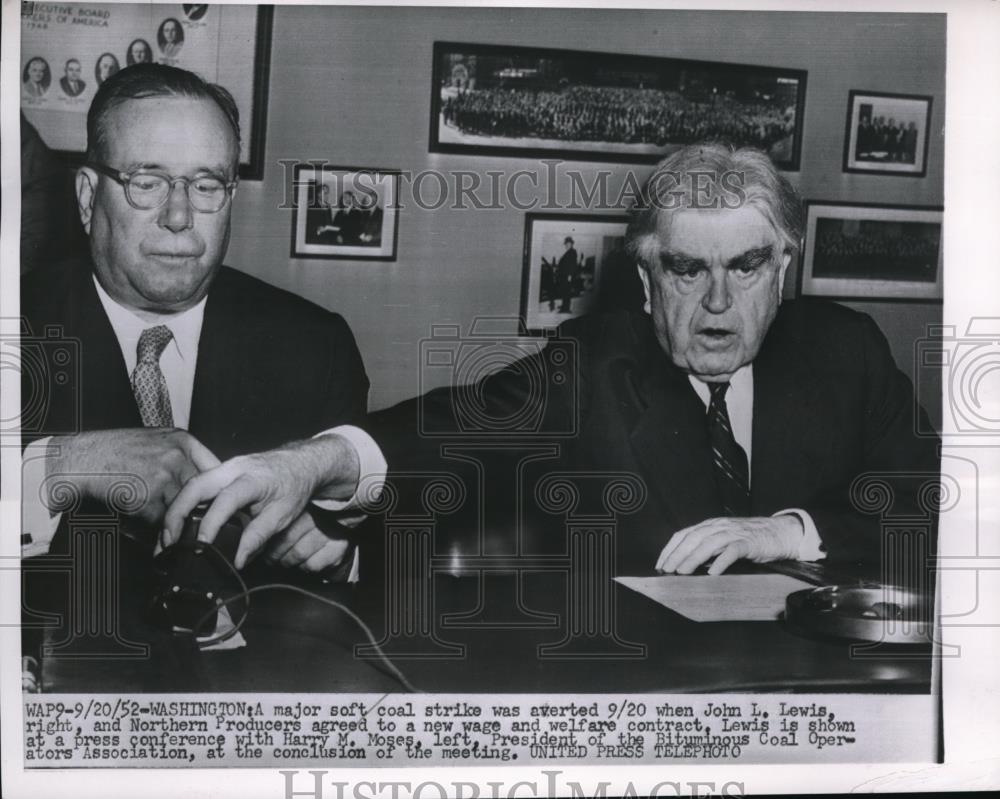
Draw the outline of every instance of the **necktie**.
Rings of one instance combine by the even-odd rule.
[[[137,363],[132,375],[132,387],[143,422],[146,427],[173,427],[173,421],[171,404],[165,378],[159,366],[159,360],[165,348],[174,336],[171,331],[165,324],[143,330],[137,346]]]
[[[730,383],[708,383],[711,397],[707,417],[709,439],[712,449],[714,471],[725,514],[729,516],[747,516],[750,512],[749,481],[749,468],[746,454],[736,441],[733,434],[725,401],[725,396]]]

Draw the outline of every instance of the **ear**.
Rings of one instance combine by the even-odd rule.
[[[87,167],[81,167],[76,174],[75,185],[79,215],[83,226],[87,234],[90,234],[92,215],[98,181],[98,176],[95,171]]]
[[[792,253],[786,250],[782,255],[782,259],[779,272],[778,291],[778,304],[782,303],[785,278],[788,267],[792,259]]]
[[[637,264],[636,267],[641,281],[643,285],[645,296],[645,301],[643,309],[646,313],[651,313],[651,304],[650,300],[651,296],[650,289],[650,277],[647,269],[640,264]]]

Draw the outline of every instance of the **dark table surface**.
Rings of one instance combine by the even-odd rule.
[[[300,587],[348,606],[364,620],[395,665],[416,689],[436,693],[589,693],[770,691],[793,692],[929,692],[931,675],[929,648],[881,647],[876,658],[852,656],[851,643],[799,635],[781,621],[695,623],[615,583],[597,608],[577,619],[567,612],[570,581],[565,571],[533,570],[527,573],[476,571],[458,577],[442,572],[420,586],[404,580],[387,591],[374,581],[358,585],[328,584],[283,572],[250,569],[250,584],[295,580]],[[190,635],[175,635],[149,621],[147,614],[152,583],[149,554],[123,541],[120,556],[115,641],[88,634],[70,609],[70,578],[58,569],[46,568],[44,559],[32,559],[25,572],[25,603],[33,620],[40,612],[54,613],[58,621],[25,634],[26,650],[41,653],[43,691],[52,693],[151,692],[382,692],[407,690],[376,656],[359,657],[358,647],[369,643],[361,627],[344,612],[309,596],[285,590],[266,590],[254,594],[242,631],[248,646],[230,651],[199,651]],[[419,590],[428,610],[422,618],[390,613],[386,607],[410,607],[399,599]],[[811,579],[823,579],[822,570],[813,570]]]

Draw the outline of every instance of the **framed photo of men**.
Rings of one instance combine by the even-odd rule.
[[[780,169],[799,169],[807,73],[803,70],[620,54],[507,46],[435,42],[432,85],[430,151],[623,162],[653,163],[677,147],[707,139],[724,139],[738,146],[753,146],[766,151]]]
[[[806,295],[866,299],[941,300],[943,295],[942,244],[943,209],[806,201],[807,221],[800,279],[800,293]]]
[[[926,176],[927,166],[928,136],[931,116],[932,96],[886,94],[852,90],[849,95],[843,166],[845,172],[921,177]]]
[[[570,319],[606,307],[642,307],[642,289],[634,264],[625,252],[626,217],[613,216],[528,213],[526,218],[521,306],[520,314],[529,332],[540,333]]]
[[[322,258],[395,261],[399,211],[398,200],[399,171],[370,168],[329,166],[319,163],[297,165],[294,175],[294,197],[291,254],[292,258]]]

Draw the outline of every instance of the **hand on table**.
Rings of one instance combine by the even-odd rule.
[[[185,518],[200,502],[212,502],[199,528],[199,540],[210,542],[214,540],[221,525],[237,511],[243,509],[253,517],[242,533],[234,563],[238,569],[274,535],[292,526],[312,498],[346,499],[353,496],[358,484],[360,467],[357,453],[351,443],[339,435],[331,434],[300,442],[294,442],[270,451],[232,458],[216,468],[195,477],[187,483],[167,510],[161,544],[166,547],[179,539]]]
[[[711,558],[716,558],[707,571],[711,575],[721,574],[738,559],[746,559],[758,563],[797,558],[803,533],[802,524],[796,516],[788,514],[771,517],[731,517],[712,518],[676,532],[663,549],[656,563],[656,570],[665,573],[689,574]]]
[[[214,454],[186,431],[172,428],[128,428],[85,432],[70,436],[59,436],[51,438],[47,449],[50,454],[46,468],[46,481],[49,485],[51,495],[58,491],[58,485],[69,483],[81,496],[114,502],[116,489],[134,477],[144,489],[145,500],[134,509],[129,508],[129,514],[151,524],[160,524],[168,507],[191,477],[221,464]]]

